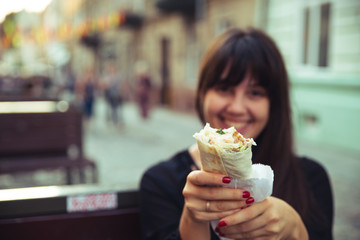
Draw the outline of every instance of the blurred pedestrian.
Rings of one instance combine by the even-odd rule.
[[[113,126],[118,127],[124,124],[124,119],[122,113],[122,106],[123,102],[122,91],[123,77],[119,71],[114,64],[110,64],[107,69],[106,74],[103,80],[104,96],[105,100],[107,104],[107,120],[111,122]]]
[[[149,115],[149,111],[151,106],[151,87],[152,85],[150,75],[149,75],[147,66],[145,62],[138,62],[136,65],[136,101],[140,112],[140,116],[145,120],[148,119]]]
[[[71,102],[73,102],[75,97],[76,76],[74,72],[72,70],[70,66],[68,66],[65,71],[65,75],[66,81],[65,79],[64,93],[63,91],[64,97],[65,99]]]
[[[76,93],[78,101],[80,101],[80,105],[82,110],[85,122],[87,128],[90,124],[94,114],[94,108],[96,93],[96,84],[95,75],[93,71],[94,70],[87,70],[84,74],[79,80],[76,85]]]

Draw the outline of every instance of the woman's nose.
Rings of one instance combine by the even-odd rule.
[[[229,111],[233,113],[241,113],[245,112],[246,108],[246,101],[245,94],[242,92],[235,92],[230,100],[228,107],[228,111]]]

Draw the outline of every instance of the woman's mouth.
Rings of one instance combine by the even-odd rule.
[[[250,121],[236,121],[226,120],[226,118],[223,122],[228,126],[226,127],[233,127],[239,132],[242,134],[244,134],[246,130],[247,130],[250,125]]]
[[[226,122],[224,123],[230,127],[232,127],[232,126],[236,128],[237,129],[239,129],[245,127],[247,124],[247,122],[234,122],[225,120],[224,122]]]

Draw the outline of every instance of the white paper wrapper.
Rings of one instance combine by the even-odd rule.
[[[259,164],[252,164],[252,173],[249,179],[241,180],[236,179],[232,180],[230,184],[225,187],[236,188],[244,190],[249,191],[251,196],[254,198],[255,202],[261,202],[272,194],[273,186],[274,175],[273,171],[270,166]],[[211,225],[214,230],[217,227],[219,220],[211,221]],[[228,240],[229,238],[222,237],[218,236],[222,240]]]

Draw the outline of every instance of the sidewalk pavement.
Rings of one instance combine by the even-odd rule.
[[[202,127],[200,123],[195,116],[179,113],[162,108],[153,109],[148,120],[141,119],[135,104],[125,104],[121,111],[125,123],[117,127],[106,121],[106,107],[103,101],[99,100],[96,106],[96,116],[89,125],[85,135],[85,153],[96,161],[98,166],[100,184],[112,185],[121,188],[137,188],[142,174],[148,167],[162,160],[166,160],[176,152],[188,147],[194,143],[192,135]]]

